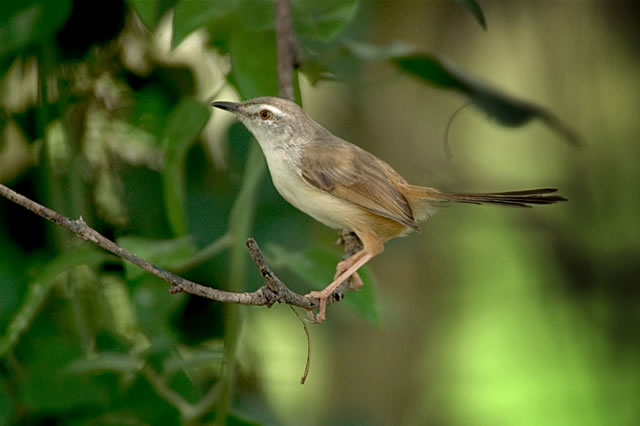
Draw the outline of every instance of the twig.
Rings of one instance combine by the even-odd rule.
[[[194,415],[192,405],[189,403],[180,395],[167,385],[163,378],[155,372],[152,367],[145,365],[141,371],[142,374],[152,386],[158,395],[162,397],[175,407],[180,412],[182,419],[191,419]]]
[[[319,308],[319,303],[317,299],[301,295],[292,291],[277,277],[266,263],[264,256],[253,238],[249,238],[246,242],[247,247],[254,263],[262,276],[265,285],[260,289],[265,289],[264,294],[272,293],[275,302],[296,306],[309,310],[311,310]],[[332,297],[327,300],[328,304],[342,300],[346,286],[340,286],[333,292]]]
[[[292,18],[290,0],[275,0],[275,13],[277,40],[278,74],[279,97],[294,101],[295,96],[294,92],[293,77],[293,70],[295,62],[295,45]]]
[[[306,335],[307,341],[307,356],[304,373],[300,380],[300,384],[304,385],[306,381],[310,368],[311,354],[311,339],[309,331],[307,325],[305,321],[293,307],[289,305],[290,308],[302,324]]]
[[[266,284],[253,292],[246,292],[236,293],[217,289],[196,283],[173,274],[139,257],[133,253],[117,245],[86,224],[83,219],[73,220],[58,213],[17,193],[4,185],[0,184],[0,195],[1,195],[44,218],[71,231],[84,240],[91,242],[171,284],[171,293],[185,292],[221,302],[250,305],[271,306],[276,303],[284,303],[310,310],[318,308],[319,304],[317,299],[304,296],[294,292],[281,282],[264,262],[264,258],[255,240],[249,238],[247,245],[254,261],[263,275]]]

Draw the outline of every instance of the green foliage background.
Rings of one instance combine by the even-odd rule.
[[[307,349],[303,329],[289,309],[226,306],[196,297],[168,294],[167,285],[1,198],[0,207],[0,424],[233,424],[636,425],[640,418],[637,402],[640,247],[637,147],[639,102],[637,5],[633,2],[416,1],[292,0],[299,64],[295,79],[301,102],[310,115],[337,134],[383,157],[412,183],[462,191],[494,191],[558,186],[569,203],[528,210],[452,205],[424,224],[422,233],[395,242],[364,272],[365,288],[330,308],[327,323],[312,327],[312,368],[307,384],[299,386]],[[283,202],[271,184],[260,149],[243,127],[208,106],[212,98],[230,100],[278,94],[273,5],[270,0],[142,0],[91,2],[64,0],[7,0],[0,7],[0,182],[70,217],[81,217],[101,232],[141,256],[190,279],[219,288],[249,292],[262,284],[243,246],[248,235],[259,240],[278,275],[299,293],[326,285],[341,253],[331,246],[337,235]],[[449,116],[468,101],[447,132],[453,159],[443,149]]]

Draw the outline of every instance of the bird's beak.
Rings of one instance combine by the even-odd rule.
[[[241,104],[232,102],[221,101],[217,101],[210,104],[214,107],[234,113],[239,113],[241,112],[240,107]]]

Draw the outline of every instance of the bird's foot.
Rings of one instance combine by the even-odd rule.
[[[320,323],[324,321],[326,317],[326,312],[327,300],[331,294],[331,292],[326,292],[325,290],[319,291],[311,291],[304,296],[308,297],[312,297],[318,299],[320,303],[318,314],[314,316],[313,311],[309,310],[308,309],[307,314],[310,320],[315,323]]]
[[[353,265],[353,262],[349,262],[349,258],[338,263],[336,267],[336,272],[334,276],[334,280],[338,278],[342,274]],[[357,290],[362,287],[363,283],[361,278],[357,272],[354,272],[350,277],[351,279],[348,286],[349,290]]]

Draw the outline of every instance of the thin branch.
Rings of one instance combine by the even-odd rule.
[[[191,419],[194,415],[193,410],[194,412],[193,406],[180,395],[167,385],[163,378],[154,370],[150,366],[146,365],[140,370],[142,374],[152,386],[158,395],[165,399],[179,411],[183,419]]]
[[[307,324],[295,309],[290,304],[289,306],[290,308],[302,324],[307,340],[307,357],[304,372],[300,380],[300,384],[304,385],[306,381],[310,369],[311,355],[311,346],[312,344],[310,335]]]
[[[300,307],[306,309],[317,309],[319,305],[317,299],[301,295],[292,291],[280,281],[264,262],[264,258],[254,239],[248,239],[247,244],[254,261],[261,271],[266,284],[253,292],[247,292],[235,293],[217,289],[196,283],[173,274],[151,263],[114,243],[86,224],[83,219],[73,220],[58,213],[17,193],[4,185],[0,184],[0,195],[1,195],[44,218],[71,231],[85,241],[91,242],[167,282],[172,286],[170,290],[172,293],[185,292],[221,302],[250,305],[270,306],[276,303],[283,303]],[[260,265],[256,259],[260,259]]]
[[[296,60],[296,53],[290,0],[274,0],[277,40],[278,74],[279,97],[295,101],[293,78],[293,71]]]

